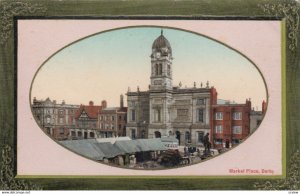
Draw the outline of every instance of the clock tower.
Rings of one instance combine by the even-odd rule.
[[[172,59],[173,61],[172,54],[172,50],[169,41],[165,38],[163,34],[163,30],[161,30],[161,35],[154,41],[152,46],[151,63],[151,75],[150,80],[151,78],[150,90],[172,90]]]

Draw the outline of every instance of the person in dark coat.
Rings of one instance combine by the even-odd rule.
[[[211,143],[209,141],[209,133],[207,133],[204,137],[204,141],[203,142],[205,149],[204,153],[207,154],[211,153],[210,152]]]

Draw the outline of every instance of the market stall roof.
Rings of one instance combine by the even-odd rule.
[[[60,141],[60,143],[64,146],[77,153],[86,157],[90,158],[94,160],[103,160],[104,157],[106,157],[105,153],[103,153],[101,149],[97,148],[99,147],[95,145],[96,143],[95,139],[94,142],[92,139],[88,140],[84,139],[86,140],[72,140]]]
[[[167,150],[167,149],[161,141],[161,140],[157,138],[158,139],[141,139],[125,141],[118,141],[113,145],[115,145],[124,152],[127,153],[143,152],[148,151],[158,151]]]
[[[94,143],[98,148],[99,149],[100,149],[103,154],[104,152],[104,158],[112,158],[119,155],[122,155],[127,154],[125,152],[120,149],[116,146],[108,142],[104,142],[106,143]]]

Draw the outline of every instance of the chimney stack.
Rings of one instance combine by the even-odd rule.
[[[107,102],[108,101],[104,100],[101,102],[102,108],[102,109],[107,107]]]
[[[120,98],[120,108],[123,108],[124,106],[124,97],[121,93]]]

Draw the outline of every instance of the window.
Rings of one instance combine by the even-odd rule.
[[[113,116],[111,118],[113,122],[115,119],[115,117]]]
[[[136,130],[135,129],[131,129],[131,138],[134,139],[136,138]]]
[[[114,130],[115,128],[113,124],[111,124],[111,129]]]
[[[103,116],[100,116],[100,120],[102,121],[103,120]]]
[[[59,118],[59,123],[62,124],[63,124],[63,118]]]
[[[168,76],[172,75],[171,74],[171,69],[169,64],[167,67],[168,68],[167,71]]]
[[[59,110],[59,114],[63,115],[61,114],[63,114],[63,110]]]
[[[101,123],[101,129],[104,129],[104,125],[105,124]]]
[[[60,134],[64,134],[64,128],[60,128],[59,131]]]
[[[186,131],[185,134],[185,141],[186,143],[190,143],[191,141],[191,139],[190,132]]]
[[[222,129],[223,131],[222,126],[223,125],[216,125],[215,128],[215,132],[218,133],[222,133]]]
[[[120,126],[119,124],[119,130],[123,129],[122,128],[121,124]]]
[[[200,122],[204,122],[204,115],[203,111],[204,113],[203,109],[198,109],[197,113],[198,111],[197,116],[198,114],[197,121]]]
[[[71,135],[72,137],[76,137],[76,135],[75,131],[71,131]]]
[[[145,130],[142,130],[141,138],[144,139],[146,137],[146,133]]]
[[[78,137],[82,137],[82,132],[80,131],[77,132],[78,136]]]
[[[159,75],[162,75],[162,64],[159,64]]]
[[[217,146],[218,145],[222,144],[222,139],[215,139],[214,142]]]
[[[197,99],[196,104],[199,105],[204,105],[205,103],[204,99]]]
[[[215,115],[215,120],[223,120],[223,113],[221,112],[216,112]]]
[[[257,126],[260,125],[261,121],[262,120],[257,120],[256,122]]]
[[[49,115],[46,119],[47,124],[50,124],[51,122],[51,117]]]
[[[233,133],[234,134],[241,134],[242,132],[242,127],[240,126],[234,126],[232,127]]]
[[[233,120],[241,120],[242,118],[242,113],[240,112],[234,112],[233,115]]]
[[[200,131],[199,133],[198,131],[198,143],[203,143],[204,136],[204,132]]]
[[[90,138],[94,138],[95,136],[96,135],[92,132],[90,132]]]
[[[119,120],[122,120],[122,116],[119,116]]]
[[[240,140],[238,139],[232,139],[232,144],[239,144],[240,142]]]
[[[159,109],[154,109],[154,121],[156,122],[160,122],[161,120],[161,110]]]
[[[135,116],[135,110],[131,110],[131,121],[135,121],[136,117],[135,119],[136,114]]]

